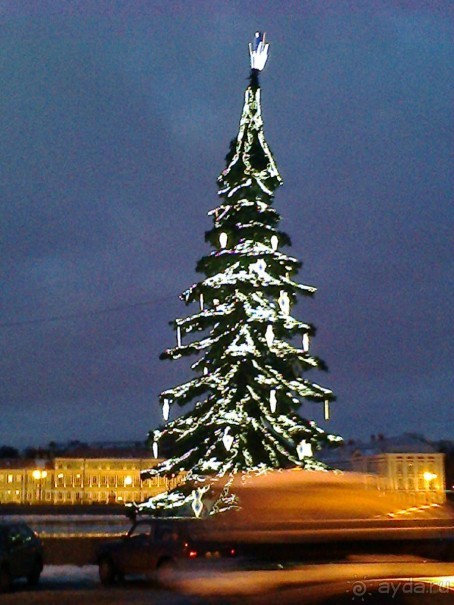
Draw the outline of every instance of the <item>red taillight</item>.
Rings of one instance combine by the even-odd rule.
[[[233,548],[230,549],[230,554],[231,556],[235,556],[236,554],[236,550]]]
[[[191,558],[192,559],[197,557],[198,555],[197,551],[193,550],[190,550],[188,554],[189,558]]]

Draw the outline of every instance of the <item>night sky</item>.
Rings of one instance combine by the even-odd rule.
[[[206,213],[218,204],[216,181],[231,139],[236,135],[249,68],[247,45],[256,30],[266,30],[271,46],[269,62],[261,79],[265,133],[284,180],[274,202],[294,246],[287,251],[305,263],[297,279],[318,288],[315,298],[302,300],[293,314],[318,328],[311,348],[329,366],[329,374],[311,373],[307,377],[332,389],[337,397],[329,424],[323,421],[320,406],[305,403],[300,413],[345,438],[416,431],[432,439],[453,438],[453,284],[453,22],[452,2],[422,1],[211,1],[0,1],[1,242],[0,343],[0,443],[22,447],[66,440],[142,440],[161,420],[158,393],[190,378],[189,361],[158,361],[160,351],[175,344],[175,334],[167,322],[190,313],[177,295],[201,277],[195,273],[195,262],[209,251],[203,236],[212,223]]]

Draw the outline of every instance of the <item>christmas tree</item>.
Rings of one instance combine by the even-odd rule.
[[[171,456],[143,474],[143,478],[186,476],[186,484],[142,504],[140,508],[173,509],[191,505],[196,514],[200,514],[202,494],[218,480],[224,488],[214,511],[233,503],[234,497],[228,489],[233,477],[240,473],[257,473],[292,467],[316,470],[327,468],[313,456],[320,447],[341,441],[297,414],[303,402],[311,401],[323,405],[326,419],[329,414],[329,404],[334,398],[332,391],[306,378],[308,370],[325,369],[324,363],[310,353],[310,342],[315,327],[292,317],[291,310],[299,295],[312,296],[316,288],[293,281],[302,263],[281,250],[290,244],[290,238],[278,228],[281,217],[273,207],[273,193],[283,182],[264,136],[258,75],[266,63],[269,45],[259,31],[249,48],[251,71],[237,137],[232,142],[226,158],[226,167],[218,178],[220,205],[209,213],[213,220],[213,228],[204,236],[214,249],[197,263],[197,270],[206,277],[180,295],[186,305],[197,304],[195,314],[174,321],[177,345],[161,354],[161,358],[173,360],[192,355],[199,357],[191,367],[196,375],[192,380],[163,392],[160,397],[164,419],[168,421],[170,412],[196,401],[194,408],[150,433],[149,440],[155,456],[166,455]]]

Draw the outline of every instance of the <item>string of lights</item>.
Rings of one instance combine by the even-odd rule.
[[[145,306],[151,306],[173,300],[180,302],[177,294],[167,295],[168,296],[132,303],[126,303],[114,306],[68,314],[55,315],[46,317],[25,319],[0,323],[0,328],[9,328],[22,327],[60,321],[68,321],[97,316],[110,313],[114,313]]]

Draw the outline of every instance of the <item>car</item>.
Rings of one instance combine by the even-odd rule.
[[[101,545],[97,554],[97,560],[100,581],[104,585],[109,585],[121,580],[128,575],[144,574],[152,577],[161,585],[168,584],[173,571],[186,561],[195,560],[209,560],[234,557],[236,553],[235,546],[217,543],[208,539],[203,539],[199,524],[192,520],[160,518],[148,518],[135,521],[127,534],[120,539],[107,542]]]
[[[41,541],[37,534],[25,523],[0,523],[0,592],[8,592],[12,587],[13,581],[19,578],[26,578],[28,584],[32,586],[38,584],[43,567],[43,546]]]

